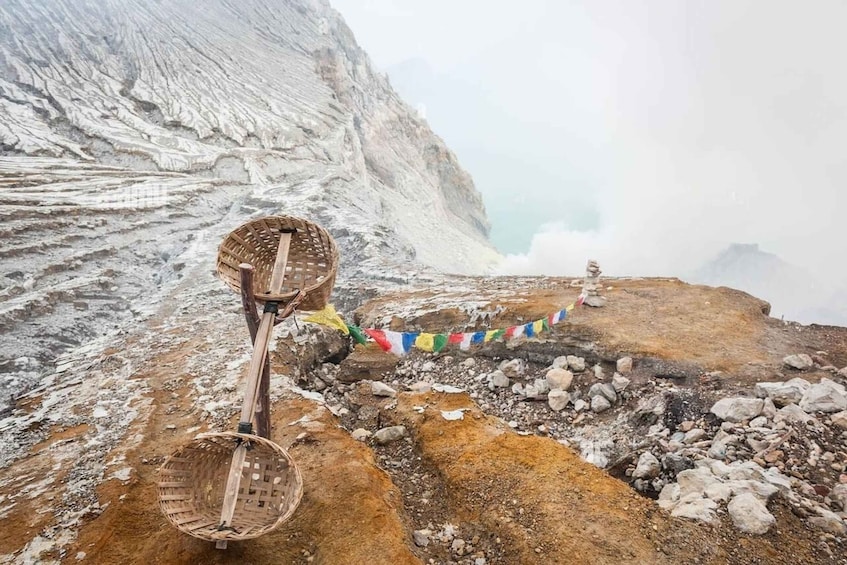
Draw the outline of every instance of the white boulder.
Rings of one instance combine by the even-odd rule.
[[[569,394],[561,389],[552,389],[548,394],[548,404],[552,411],[557,411],[557,412],[562,410],[566,407],[570,400]]]
[[[770,398],[776,406],[781,407],[790,404],[799,402],[805,393],[812,384],[801,378],[795,378],[785,382],[765,382],[756,384],[755,389],[756,396],[760,398]]]
[[[623,376],[618,373],[614,373],[612,380],[612,385],[615,391],[619,393],[624,391],[627,388],[631,381],[626,377]]]
[[[571,355],[568,355],[567,358],[568,367],[575,372],[581,372],[585,370],[586,364],[584,358]]]
[[[735,496],[729,503],[727,509],[735,527],[743,532],[756,535],[766,534],[776,521],[773,515],[768,511],[766,506],[761,500],[751,493],[746,493]]]
[[[592,411],[596,413],[601,413],[611,408],[611,404],[604,396],[599,395],[592,397],[590,406]]]
[[[847,429],[847,411],[842,411],[832,415],[830,418],[833,424],[843,429]]]
[[[661,464],[657,458],[649,451],[645,451],[639,458],[635,469],[632,475],[633,478],[638,479],[652,479],[659,475],[661,468]]]
[[[516,358],[511,360],[505,360],[501,362],[498,368],[509,378],[516,378],[524,374],[526,367],[524,360],[520,358]]]
[[[804,394],[799,403],[800,408],[808,413],[819,412],[839,412],[847,409],[847,397],[844,386],[829,379],[823,378],[820,383],[812,385]]]
[[[387,397],[396,397],[396,390],[384,383],[379,381],[371,381],[371,391],[374,396]]]
[[[694,496],[682,498],[671,511],[671,516],[696,520],[708,523],[714,522],[716,518],[717,503],[710,499],[706,498],[698,498]]]
[[[801,370],[812,368],[815,364],[809,355],[800,353],[802,354],[795,354],[787,356],[783,359],[783,363],[787,366],[794,369]]]
[[[546,379],[550,389],[569,390],[572,384],[574,376],[570,371],[560,368],[553,368],[548,371],[546,375]]]
[[[492,387],[500,388],[504,388],[509,386],[510,382],[509,378],[503,370],[498,369],[489,374],[488,378],[489,382]]]
[[[712,406],[711,411],[713,414],[722,420],[732,422],[740,422],[752,419],[759,415],[762,411],[764,404],[763,399],[755,398],[735,397],[733,398],[725,398],[720,400]]]

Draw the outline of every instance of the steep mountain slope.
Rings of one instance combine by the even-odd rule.
[[[63,156],[140,168],[199,173],[265,186],[264,194],[286,206],[285,195],[311,193],[314,212],[333,204],[358,216],[352,226],[388,229],[397,250],[438,268],[470,270],[484,266],[473,254],[441,253],[420,239],[426,235],[436,245],[458,237],[466,246],[487,249],[484,239],[488,226],[479,195],[450,152],[392,91],[385,78],[375,73],[345,24],[327,2],[254,0],[236,3],[219,0],[198,5],[192,2],[115,1],[103,3],[6,1],[0,14],[0,115],[3,123],[0,143],[7,152]]]
[[[461,273],[480,273],[498,256],[487,241],[488,224],[479,194],[450,151],[374,71],[346,25],[325,0],[213,0],[209,2],[120,0],[81,3],[74,0],[11,0],[0,5],[0,234],[0,370],[9,376],[0,381],[0,412],[10,397],[34,385],[59,351],[142,318],[145,305],[182,276],[182,269],[204,240],[220,241],[220,236],[252,214],[290,213],[311,218],[330,228],[343,250],[342,285],[360,279],[392,279],[414,265]]]
[[[761,250],[757,244],[732,244],[687,278],[693,282],[717,286],[726,286],[739,289],[771,302],[774,316],[805,323],[811,322],[847,326],[847,313],[844,309],[844,289],[836,289],[812,271],[808,271],[784,261],[776,255]]]

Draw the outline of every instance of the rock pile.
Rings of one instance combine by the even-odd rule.
[[[597,262],[593,260],[589,260],[586,269],[586,273],[581,295],[583,298],[583,304],[593,307],[603,307],[606,303],[606,298],[600,295],[600,279],[601,271]]]
[[[847,462],[847,413],[844,409],[847,393],[843,385],[825,377],[816,385],[798,377],[785,382],[759,382],[754,389],[756,397],[732,397],[720,399],[711,408],[710,413],[722,421],[714,436],[687,423],[664,444],[669,454],[675,454],[675,465],[683,458],[694,467],[676,471],[676,481],[665,484],[659,496],[660,505],[675,515],[712,523],[723,502],[736,528],[751,534],[765,534],[776,521],[766,507],[773,497],[781,496],[791,505],[792,511],[818,530],[835,535],[847,534],[847,507],[844,496],[847,491],[847,477],[844,473]],[[632,475],[636,479],[645,478],[637,472],[642,465],[641,460]]]
[[[584,459],[626,477],[637,491],[659,497],[659,504],[674,516],[712,523],[726,513],[738,530],[752,535],[770,531],[776,521],[769,508],[777,496],[822,535],[843,536],[847,527],[847,468],[847,394],[838,374],[815,383],[798,377],[782,382],[764,382],[710,402],[687,388],[654,378],[640,378],[632,357],[621,357],[612,363],[571,354],[554,356],[549,364],[532,363],[518,357],[505,359],[408,356],[380,376],[384,382],[345,383],[327,367],[319,370],[321,380],[330,384],[323,393],[331,407],[356,434],[357,439],[381,445],[404,437],[407,431],[376,427],[378,410],[356,399],[359,393],[379,400],[385,409],[392,409],[395,391],[466,391],[484,411],[498,415],[520,434],[544,434],[579,449]],[[621,452],[628,446],[635,446],[635,452]]]

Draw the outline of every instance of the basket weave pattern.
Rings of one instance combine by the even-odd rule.
[[[270,531],[289,518],[298,506],[303,490],[302,478],[294,462],[285,450],[270,441],[258,436],[224,432],[202,434],[170,456],[161,468],[158,489],[160,507],[170,522],[180,530],[193,536],[210,541],[252,539]],[[249,447],[243,469],[231,530],[218,530],[221,510],[232,454],[239,441],[249,441]]]
[[[236,292],[240,292],[239,263],[250,263],[254,268],[253,294],[258,302],[272,301],[286,303],[296,296],[298,290],[302,290],[307,296],[300,306],[301,310],[320,310],[327,304],[335,281],[339,260],[339,254],[333,238],[321,227],[311,222],[288,216],[272,216],[258,219],[244,224],[229,234],[220,246],[217,259],[217,270],[221,279]],[[292,235],[282,294],[271,295],[268,290],[279,243],[281,230],[294,228],[297,232]]]

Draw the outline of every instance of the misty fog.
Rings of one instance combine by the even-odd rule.
[[[736,285],[774,303],[774,314],[801,321],[847,324],[847,264],[844,227],[847,169],[844,148],[847,131],[847,75],[841,70],[847,39],[841,28],[847,19],[847,3],[822,0],[813,3],[731,0],[700,2],[602,0],[502,2],[464,1],[332,0],[365,48],[409,103],[419,108],[473,176],[484,197],[493,226],[492,239],[505,255],[499,273],[580,274],[588,258],[596,258],[608,275],[669,275],[715,284]],[[759,248],[741,247],[728,248],[733,243],[758,244]]]

